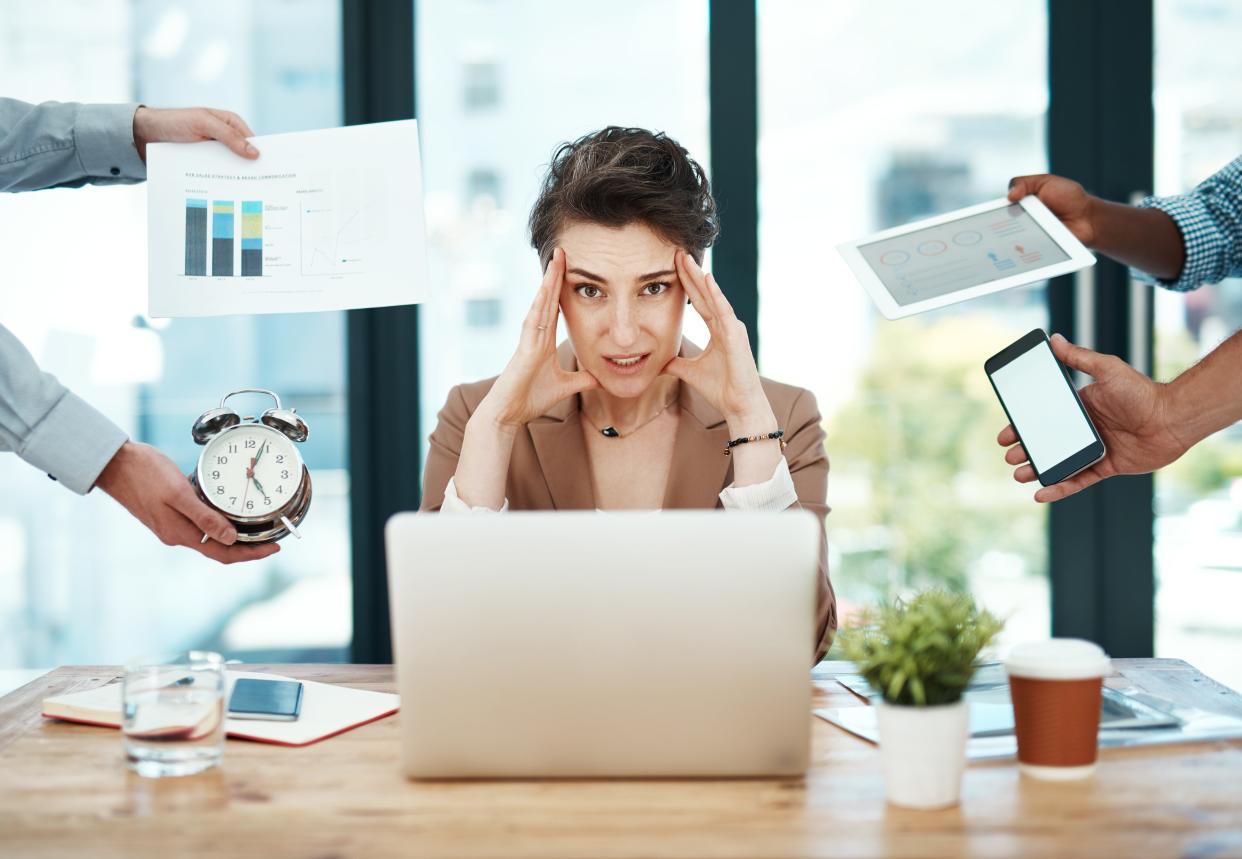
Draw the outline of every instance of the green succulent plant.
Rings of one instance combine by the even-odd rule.
[[[954,703],[960,699],[976,670],[978,654],[993,640],[1003,627],[1003,621],[986,610],[980,610],[970,596],[932,588],[906,600],[901,600],[864,612],[860,625],[842,631],[839,636],[843,653],[889,704],[911,706],[928,706]]]

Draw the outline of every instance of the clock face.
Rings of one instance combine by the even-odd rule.
[[[245,424],[224,432],[209,441],[200,459],[198,478],[202,491],[213,505],[230,516],[241,518],[266,518],[274,515],[291,501],[299,488],[302,476],[302,462],[293,442],[281,433],[262,425]]]

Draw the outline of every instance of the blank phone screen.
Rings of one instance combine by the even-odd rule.
[[[1043,341],[993,373],[991,377],[998,392],[1037,472],[1043,473],[1095,442],[1095,436],[1049,345]]]

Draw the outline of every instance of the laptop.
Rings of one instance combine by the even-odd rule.
[[[403,770],[412,778],[651,777],[791,776],[806,772],[809,753],[819,527],[812,514],[705,511],[621,512],[510,512],[502,515],[398,514],[386,526],[391,621],[401,707],[400,724]]]

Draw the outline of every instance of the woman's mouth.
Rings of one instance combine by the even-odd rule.
[[[640,372],[645,366],[649,359],[650,353],[621,356],[603,356],[603,360],[610,370],[619,375],[630,375]]]

